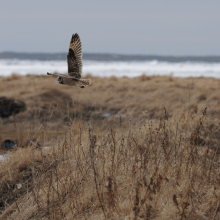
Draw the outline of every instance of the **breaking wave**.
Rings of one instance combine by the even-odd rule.
[[[220,63],[196,62],[178,62],[180,63],[163,62],[155,60],[149,61],[134,61],[130,62],[126,61],[111,61],[107,62],[101,61],[94,61],[84,60],[83,63],[83,75],[90,74],[94,76],[105,77],[109,77],[113,76],[120,77],[126,76],[127,77],[135,77],[139,76],[143,74],[150,75],[169,75],[171,74],[176,77],[209,77],[220,78]],[[25,75],[30,74],[39,75],[43,75],[49,72],[67,73],[67,61],[50,61],[28,60],[22,60],[12,59],[10,60],[0,60],[0,76],[8,76],[12,74]]]

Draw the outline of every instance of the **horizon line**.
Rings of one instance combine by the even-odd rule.
[[[129,54],[120,53],[102,52],[83,52],[83,54],[87,54],[96,55],[94,54],[101,55],[106,55],[123,56],[139,56],[144,57],[142,56],[153,57],[220,57],[220,53],[219,55],[215,54],[201,55],[181,55],[163,54],[133,54],[127,53]],[[56,55],[61,54],[63,55],[68,53],[66,52],[27,52],[9,51],[0,51],[0,54],[4,54],[8,53],[15,54],[45,54]]]

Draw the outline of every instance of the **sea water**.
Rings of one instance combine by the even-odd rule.
[[[83,75],[90,74],[94,76],[105,77],[109,77],[113,76],[118,77],[135,77],[139,76],[143,74],[150,75],[171,75],[177,77],[209,77],[220,78],[220,63],[196,62],[164,62],[155,60],[149,61],[95,61],[83,60]],[[8,60],[0,59],[0,76],[8,76],[12,74],[23,75],[31,74],[38,75],[44,75],[48,72],[67,73],[67,61],[56,61],[58,60],[51,61],[29,60],[7,59]]]

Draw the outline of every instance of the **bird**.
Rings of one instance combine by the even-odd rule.
[[[91,79],[81,79],[82,69],[82,46],[80,38],[78,34],[76,33],[72,35],[67,56],[68,74],[63,74],[51,73],[47,72],[47,75],[53,75],[58,76],[57,80],[60,84],[65,85],[72,86],[76,86],[82,88],[91,85]]]

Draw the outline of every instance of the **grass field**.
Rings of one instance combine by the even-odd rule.
[[[220,80],[209,78],[175,78],[171,76],[162,77],[158,76],[143,76],[135,78],[100,78],[89,76],[92,80],[92,85],[84,89],[59,85],[54,77],[46,76],[19,76],[13,75],[6,78],[0,78],[0,95],[22,101],[26,103],[26,111],[0,120],[0,140],[12,139],[17,141],[17,145],[10,155],[0,165],[0,219],[156,219],[188,219],[193,220],[220,219],[220,164],[219,160],[220,126]],[[35,138],[42,147],[37,147],[36,143],[23,144],[29,138]]]

